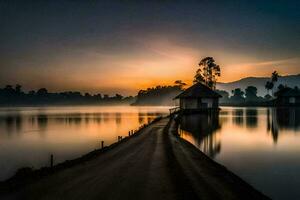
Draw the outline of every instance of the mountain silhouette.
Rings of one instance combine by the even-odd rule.
[[[221,90],[225,90],[231,94],[231,91],[235,89],[236,88],[240,88],[244,91],[247,86],[254,86],[256,87],[258,92],[257,96],[263,96],[267,93],[267,89],[266,91],[265,86],[266,82],[270,80],[270,77],[248,77],[235,81],[226,83],[222,83],[222,82],[217,83],[217,89]],[[280,85],[281,84],[286,85],[290,87],[300,86],[300,74],[296,75],[291,75],[283,76],[279,77],[279,78],[274,87],[274,91],[276,91],[279,84]]]

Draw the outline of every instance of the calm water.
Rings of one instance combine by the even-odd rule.
[[[190,142],[216,161],[222,164],[261,191],[274,199],[300,199],[300,108],[286,109],[285,110],[266,108],[234,108],[224,107],[218,116],[192,115],[184,117],[180,123],[180,127],[179,132],[182,137]]]
[[[109,107],[96,107],[33,107],[19,108],[0,108],[0,180],[6,179],[15,173],[18,168],[26,166],[31,166],[37,168],[49,165],[50,154],[54,154],[54,159],[55,163],[74,158],[100,147],[101,141],[105,141],[105,146],[117,141],[117,136],[127,136],[129,130],[137,129],[141,125],[149,122],[158,116],[164,115],[168,113],[168,107],[141,107],[125,106],[121,107],[113,106]]]

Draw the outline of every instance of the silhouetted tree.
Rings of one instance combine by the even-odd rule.
[[[99,100],[103,99],[102,98],[102,96],[99,92],[99,94],[95,94],[94,97]]]
[[[271,80],[266,82],[265,87],[267,90],[269,94],[269,90],[272,90],[272,94],[274,97],[274,93],[273,89],[275,84],[278,80],[279,76],[280,77],[277,71],[274,71],[271,76]]]
[[[221,100],[218,100],[221,102],[219,103],[224,103],[229,101],[229,93],[227,91],[223,90],[217,90],[215,91],[223,97],[219,99]]]
[[[268,94],[267,93],[264,97],[264,98],[266,101],[270,101],[272,98],[272,96]]]
[[[209,88],[214,89],[215,89],[217,79],[221,74],[220,66],[216,64],[214,59],[212,58],[214,57],[204,57],[199,63],[199,68],[196,72],[196,74],[194,77],[194,83],[201,83],[207,85]]]
[[[28,94],[32,96],[35,95],[36,92],[33,90],[29,91]]]
[[[293,89],[291,88],[290,87],[281,85],[280,88],[278,85],[278,89],[274,94],[275,97],[279,96],[284,93]]]
[[[279,75],[277,71],[275,71],[272,73],[271,80],[273,83],[278,81]]]
[[[115,94],[115,99],[120,100],[124,99],[123,98],[123,96],[119,94]]]
[[[13,90],[13,87],[10,85],[6,85],[4,89],[7,90]]]
[[[237,88],[233,90],[232,91],[233,96],[239,96],[243,97],[244,93],[240,88]]]
[[[125,103],[129,104],[133,103],[134,99],[132,96],[124,98],[121,94],[117,94],[113,97],[109,97],[107,94],[103,99],[101,94],[92,95],[86,92],[83,96],[79,91],[69,91],[57,93],[48,93],[47,88],[41,88],[36,92],[32,90],[26,93],[21,90],[22,86],[18,85],[14,88],[10,85],[8,85],[3,88],[0,88],[0,105],[30,105],[61,104],[65,105],[72,104],[99,104],[103,103],[108,104],[112,103],[114,104]]]
[[[15,91],[11,85],[6,85],[4,89],[5,94],[8,95],[13,95],[13,94]]]
[[[201,68],[199,68],[199,70],[198,68],[194,77],[194,81],[192,82],[197,83],[206,84],[205,81],[204,76],[203,78],[203,73]]]
[[[21,94],[22,91],[21,90],[22,86],[18,84],[17,84],[15,88],[15,90],[17,94]]]
[[[286,87],[282,84],[281,84],[276,88],[279,90],[285,89],[283,88]]]
[[[269,95],[269,90],[272,90],[274,86],[273,82],[269,81],[267,81],[265,85],[266,90],[267,89]]]
[[[36,94],[40,96],[44,96],[48,94],[48,92],[46,88],[42,88],[38,90]]]
[[[230,98],[233,102],[237,103],[241,103],[244,102],[245,98],[244,100],[244,92],[239,88],[237,88],[233,90],[232,91],[233,96]]]
[[[279,76],[280,77],[277,71],[274,71],[271,76],[271,80],[274,86],[275,86],[275,84],[278,80]],[[272,94],[274,94],[273,88],[272,90]]]
[[[172,105],[174,104],[173,99],[176,96],[181,92],[182,92],[182,90],[178,85],[174,85],[172,86],[157,86],[152,88],[148,88],[145,90],[140,90],[138,93],[136,100],[135,105]]]
[[[245,90],[246,101],[258,101],[257,92],[257,88],[253,86],[248,86]]]
[[[106,100],[110,99],[109,98],[109,95],[108,94],[104,94],[104,95],[103,99]]]
[[[174,83],[174,85],[179,87],[181,90],[184,86],[188,85],[181,80],[176,80]]]
[[[84,96],[88,98],[92,97],[91,96],[89,93],[85,93],[85,95]]]

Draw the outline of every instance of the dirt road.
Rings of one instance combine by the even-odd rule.
[[[167,200],[170,199],[265,199],[266,197],[224,168],[212,161],[188,143],[174,136],[173,133],[176,128],[174,121],[168,125],[169,119],[163,119],[145,128],[142,133],[136,136],[108,151],[96,158],[86,162],[50,175],[11,194],[5,196],[3,199],[81,199],[107,199],[111,200],[118,199],[157,199]]]

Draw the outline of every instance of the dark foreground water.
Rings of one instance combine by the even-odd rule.
[[[300,108],[281,109],[263,108],[238,108],[224,107],[218,116],[196,115],[184,116],[180,124],[179,132],[182,137],[192,143],[210,157],[222,164],[264,193],[274,199],[300,199]]]
[[[32,107],[10,108],[0,108],[0,180],[6,179],[14,174],[19,167],[30,166],[36,168],[43,166],[49,166],[50,155],[53,154],[55,163],[61,162],[67,159],[73,159],[88,152],[100,147],[102,140],[108,145],[117,141],[118,136],[127,136],[129,130],[134,130],[143,124],[148,123],[158,116],[169,114],[168,107],[147,107],[119,106],[89,106],[85,107]]]

